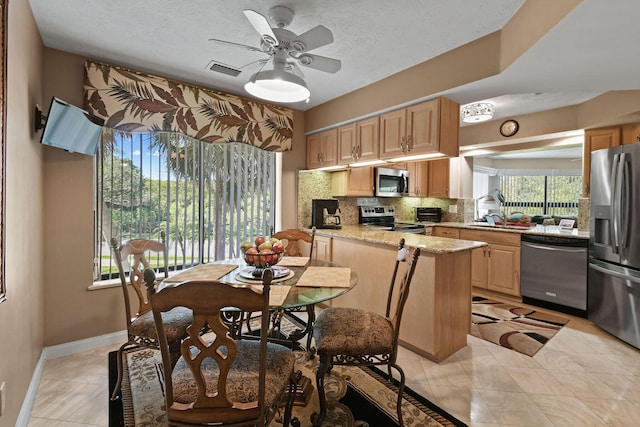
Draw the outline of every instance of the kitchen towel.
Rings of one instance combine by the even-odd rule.
[[[347,267],[314,267],[312,266],[307,268],[297,283],[297,286],[322,287],[350,287],[351,269]]]

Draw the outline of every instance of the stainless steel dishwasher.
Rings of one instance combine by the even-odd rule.
[[[576,315],[586,317],[587,303],[588,240],[556,236],[522,234],[521,239],[521,294],[525,303],[541,306]]]

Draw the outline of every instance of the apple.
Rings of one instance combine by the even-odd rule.
[[[283,252],[284,250],[284,244],[283,246],[282,242],[278,241],[272,245],[272,249],[274,253],[278,254]]]
[[[255,240],[255,246],[258,247],[266,241],[266,238],[263,236],[257,236]]]
[[[271,249],[267,248],[260,251],[260,256],[261,260],[259,261],[263,264],[258,266],[262,267],[267,264],[273,265],[277,261],[277,257]]]
[[[270,245],[273,245],[281,240],[278,239],[273,237],[268,241],[272,244]]]
[[[254,255],[258,255],[259,253],[258,248],[257,250],[255,247],[251,247],[246,250],[245,255],[245,259],[247,263],[247,264],[252,265],[257,261],[255,260],[261,258],[258,256],[252,256]]]

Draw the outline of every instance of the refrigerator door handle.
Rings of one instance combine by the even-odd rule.
[[[612,276],[640,284],[640,277],[636,277],[634,276],[628,275],[614,271],[608,269],[592,263],[590,262],[589,267],[595,270],[610,276]]]
[[[629,244],[629,232],[631,220],[631,204],[632,184],[631,179],[630,162],[626,161],[626,157],[624,153],[621,156],[621,196],[619,208],[619,220],[622,225],[621,236],[621,255],[626,258],[628,256]]]
[[[621,154],[615,154],[612,164],[613,166],[611,174],[611,181],[613,185],[611,196],[610,217],[609,225],[610,224],[611,247],[614,254],[620,254],[619,247],[620,249],[619,232],[619,207],[620,201],[619,192],[620,194],[621,173],[620,162]]]

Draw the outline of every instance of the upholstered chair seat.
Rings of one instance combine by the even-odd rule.
[[[237,340],[237,353],[243,355],[234,360],[226,381],[228,397],[233,401],[241,403],[248,403],[258,400],[258,382],[260,341]],[[265,407],[275,407],[282,398],[282,392],[287,387],[289,380],[288,373],[292,372],[295,362],[295,355],[287,348],[278,344],[267,343],[267,364],[270,369],[266,372]],[[172,373],[174,400],[181,403],[189,403],[196,400],[197,392],[197,387],[192,374],[184,359],[180,357]],[[203,361],[202,371],[205,375],[207,385],[217,384],[219,373],[218,365],[208,358]],[[215,392],[209,388],[207,392]]]
[[[192,321],[192,315],[191,310],[181,307],[176,307],[175,309],[163,314],[163,319],[168,336],[170,341],[178,341],[186,335],[186,330]],[[153,341],[157,341],[157,333],[152,311],[149,311],[137,317],[131,321],[130,333],[134,335],[144,337]]]
[[[318,315],[314,324],[314,337],[318,353],[334,355],[339,354],[349,356],[367,354],[380,354],[392,352],[394,343],[394,330],[390,320],[385,317],[375,313],[359,309],[351,308],[332,307],[324,310]],[[353,331],[367,331],[367,334],[354,334]]]

